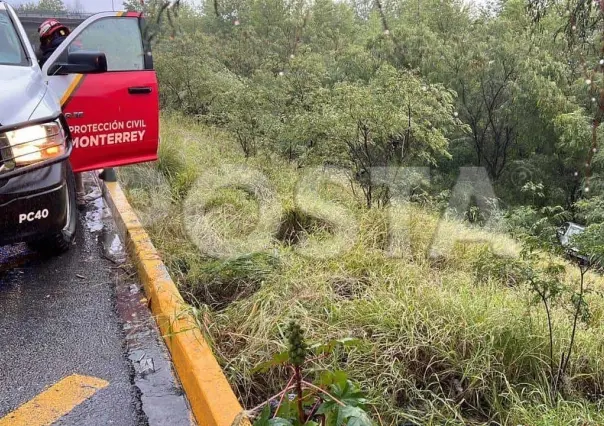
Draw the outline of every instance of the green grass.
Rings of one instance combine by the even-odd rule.
[[[252,369],[284,348],[283,328],[291,317],[297,317],[313,343],[349,336],[359,338],[363,344],[317,362],[317,366],[346,369],[368,394],[383,424],[396,424],[410,418],[421,424],[480,424],[569,425],[604,424],[604,413],[599,405],[604,390],[603,301],[598,295],[590,295],[593,318],[589,326],[580,326],[565,399],[554,403],[549,400],[546,375],[548,334],[543,309],[528,307],[528,290],[516,285],[513,268],[505,262],[496,263],[483,244],[461,243],[455,239],[484,240],[509,257],[518,253],[519,245],[505,235],[472,228],[454,221],[439,221],[435,212],[416,206],[407,206],[391,214],[375,208],[369,212],[345,180],[319,185],[319,195],[303,191],[300,178],[306,172],[282,161],[262,156],[246,160],[235,142],[224,133],[198,126],[185,117],[165,115],[162,120],[162,143],[159,162],[122,168],[119,174],[130,199],[186,298],[199,309],[200,321],[233,388],[246,408],[251,408],[284,386],[284,373],[278,369],[260,374]],[[557,307],[554,311],[557,349],[568,340],[571,324],[568,313]],[[602,289],[602,279],[589,275],[589,286]],[[431,245],[439,223],[445,237]],[[433,245],[440,249],[439,256],[426,256]],[[577,279],[577,271],[568,267],[568,280]],[[342,235],[354,228],[358,233]]]

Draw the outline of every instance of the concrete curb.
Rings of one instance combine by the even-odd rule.
[[[101,181],[103,196],[111,210],[121,237],[128,254],[135,264],[149,302],[151,310],[170,352],[176,370],[192,408],[196,420],[199,425],[220,426],[231,426],[239,417],[243,410],[218,363],[191,315],[184,311],[184,301],[156,250],[118,183]],[[242,423],[249,425],[249,420]]]

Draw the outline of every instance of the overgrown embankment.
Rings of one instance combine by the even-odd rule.
[[[221,132],[201,127],[181,116],[163,116],[159,162],[120,169],[120,180],[182,293],[190,301],[217,356],[244,406],[250,408],[282,389],[286,373],[278,367],[261,374],[253,369],[285,348],[283,330],[289,319],[296,316],[312,342],[325,342],[333,338],[356,337],[362,343],[315,362],[348,371],[367,393],[383,424],[399,424],[411,418],[421,424],[520,424],[543,425],[604,424],[600,405],[604,389],[603,302],[596,292],[587,295],[591,317],[578,328],[576,346],[564,390],[566,398],[552,404],[548,389],[549,337],[544,310],[530,305],[532,294],[521,283],[513,259],[520,247],[506,236],[438,218],[439,204],[418,202],[393,210],[366,208],[362,197],[348,181],[335,176],[308,190],[317,170],[298,169],[281,160],[260,155],[246,160],[236,142]],[[563,307],[552,307],[556,353],[567,344],[573,320]],[[509,259],[498,257],[483,245],[461,240],[484,240]],[[602,290],[602,281],[588,274],[588,288]],[[577,274],[570,266],[565,273],[567,281],[577,280]],[[428,255],[436,247],[438,255]],[[445,232],[436,234],[439,225]]]

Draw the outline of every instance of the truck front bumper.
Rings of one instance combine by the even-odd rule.
[[[67,221],[67,217],[69,198],[67,182],[67,160],[8,179],[0,179],[0,246],[13,243],[36,240],[57,232],[63,229]]]

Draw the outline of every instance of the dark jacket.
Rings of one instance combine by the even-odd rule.
[[[40,67],[42,67],[46,61],[53,53],[56,49],[68,36],[58,36],[52,40],[49,44],[44,46],[40,46],[38,53],[38,62]]]

